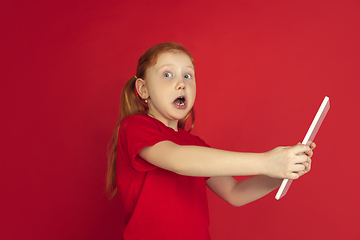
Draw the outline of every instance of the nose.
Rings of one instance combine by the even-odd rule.
[[[177,82],[176,86],[176,90],[186,89],[184,88],[186,88],[186,84],[184,80],[185,79],[180,78]]]

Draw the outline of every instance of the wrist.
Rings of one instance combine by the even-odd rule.
[[[269,169],[268,165],[269,161],[269,156],[268,152],[263,152],[265,153],[258,153],[259,156],[258,161],[259,162],[258,167],[259,171],[259,175],[264,175],[268,176],[269,174]]]

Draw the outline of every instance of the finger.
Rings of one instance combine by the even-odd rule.
[[[306,168],[305,164],[295,164],[292,170],[294,171],[292,172],[300,172],[305,170]]]
[[[295,164],[302,164],[308,161],[309,161],[310,158],[308,158],[310,157],[304,154],[298,154],[300,155],[296,155],[295,160]]]
[[[311,168],[311,163],[312,161],[310,157],[309,160],[306,162],[309,169]]]
[[[309,146],[311,150],[307,152],[304,153],[310,157],[314,156],[313,155],[313,151],[312,150],[316,148],[316,144],[313,142],[311,142]]]
[[[305,166],[305,171],[308,172],[311,170],[311,163],[309,163],[307,162]]]
[[[311,150],[304,153],[306,154],[306,155],[310,157],[314,156],[313,155],[313,151]]]
[[[300,177],[300,173],[296,172],[291,172],[293,173],[288,174],[286,178],[289,179],[298,179]]]
[[[305,166],[305,170],[307,171],[310,170],[311,166],[311,162],[309,161],[306,162],[302,164]]]
[[[295,154],[299,154],[307,152],[311,150],[310,147],[306,146],[308,145],[300,144],[298,144],[292,147],[292,148],[295,153]]]
[[[300,176],[310,171],[311,169],[311,160],[309,157],[309,161],[303,163],[303,164],[305,167],[305,169],[304,170],[299,172],[300,174]]]
[[[312,151],[314,148],[316,148],[316,144],[313,142],[311,142],[310,147]]]

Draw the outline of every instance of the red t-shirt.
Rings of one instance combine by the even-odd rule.
[[[207,240],[211,238],[208,231],[209,223],[208,207],[205,182],[208,178],[200,177],[194,177],[184,176],[162,169],[151,164],[137,155],[140,150],[147,146],[151,146],[162,141],[171,141],[179,145],[188,145],[207,146],[203,140],[181,129],[177,132],[155,119],[146,115],[135,115],[124,118],[121,123],[119,131],[119,144],[117,152],[117,186],[118,192],[122,200],[125,214],[125,223],[124,240],[137,239],[155,240],[168,239]]]

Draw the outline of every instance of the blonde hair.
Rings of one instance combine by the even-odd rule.
[[[173,42],[164,42],[166,43],[161,43],[154,46],[149,49],[139,58],[136,75],[127,81],[122,91],[120,105],[120,115],[114,131],[112,139],[109,144],[108,153],[108,166],[106,180],[106,190],[109,195],[110,199],[115,196],[117,192],[116,179],[116,160],[118,141],[118,134],[121,121],[127,116],[141,114],[147,114],[148,108],[143,99],[139,98],[136,94],[135,83],[137,78],[146,79],[146,70],[150,67],[155,65],[157,60],[158,55],[164,52],[182,52],[188,55],[194,67],[194,61],[191,53],[180,44]],[[184,118],[178,121],[178,127],[184,129],[186,124],[187,119],[191,116],[192,118],[192,124],[189,130],[189,133],[194,125],[195,117],[194,110],[193,107]]]

